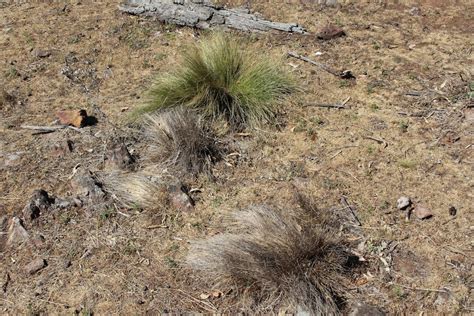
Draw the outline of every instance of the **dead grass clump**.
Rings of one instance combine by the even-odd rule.
[[[134,174],[113,174],[108,176],[104,181],[107,191],[111,193],[112,197],[121,202],[125,206],[131,208],[141,208],[145,209],[156,210],[168,205],[168,192],[166,184],[169,181],[164,178],[154,176],[141,173]]]
[[[148,105],[138,110],[135,115],[178,106],[196,109],[207,118],[225,118],[234,127],[240,128],[249,125],[274,121],[277,110],[277,106],[284,97],[294,90],[295,86],[288,73],[284,71],[277,60],[273,60],[250,47],[245,47],[235,38],[221,33],[217,33],[202,40],[199,44],[186,49],[181,62],[172,72],[159,76],[150,91],[150,96]]]
[[[150,141],[149,143],[148,158],[154,163],[183,172],[189,172],[195,175],[201,172],[211,173],[212,164],[219,159],[220,153],[217,143],[210,129],[205,127],[199,117],[192,111],[182,108],[178,108],[165,111],[158,114],[148,115],[147,135]]]
[[[199,241],[192,244],[187,260],[189,267],[199,272],[202,278],[207,282],[213,283],[220,290],[234,289],[240,310],[248,312],[307,312],[311,314],[338,314],[344,291],[343,278],[349,258],[346,248],[347,244],[338,234],[336,227],[324,213],[319,211],[309,203],[305,203],[301,209],[285,212],[265,206],[255,206],[233,214],[233,223],[228,227],[235,227],[234,231],[215,236],[203,241]]]

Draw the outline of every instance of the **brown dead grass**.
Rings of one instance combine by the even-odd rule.
[[[314,36],[297,36],[282,34],[248,35],[265,54],[279,56],[293,50],[339,69],[350,69],[358,76],[355,84],[343,81],[297,60],[287,60],[304,91],[300,103],[337,103],[350,96],[350,109],[340,111],[290,105],[286,109],[286,124],[276,132],[253,132],[248,136],[234,136],[238,154],[215,166],[216,183],[204,177],[189,183],[202,191],[195,194],[196,210],[191,214],[158,214],[153,212],[121,209],[129,218],[109,209],[95,214],[79,208],[49,214],[27,230],[45,236],[46,248],[38,249],[29,244],[2,253],[0,258],[1,284],[5,270],[11,277],[7,290],[0,298],[0,309],[4,314],[93,312],[97,314],[120,314],[199,311],[213,312],[229,308],[228,294],[201,299],[200,294],[209,294],[212,290],[204,285],[191,283],[182,264],[188,249],[188,241],[227,232],[222,218],[228,211],[250,205],[270,202],[283,208],[293,204],[288,188],[290,183],[301,184],[320,198],[323,209],[338,205],[342,194],[356,207],[364,233],[360,252],[368,262],[366,270],[352,275],[354,295],[381,307],[389,313],[454,313],[472,310],[471,282],[472,268],[472,164],[472,117],[467,96],[472,78],[472,8],[462,4],[440,8],[421,5],[422,16],[409,15],[409,6],[381,8],[377,5],[352,4],[338,9],[320,7],[310,3],[295,4],[279,1],[252,3],[252,8],[275,20],[297,21],[313,32],[330,23],[342,26],[349,36],[328,42],[317,41]],[[173,66],[175,55],[184,44],[193,42],[200,32],[163,25],[146,19],[120,14],[112,0],[90,6],[83,2],[70,4],[30,3],[13,4],[0,8],[0,86],[18,100],[14,105],[2,108],[0,118],[0,201],[8,215],[18,214],[33,190],[42,188],[57,195],[70,195],[68,176],[79,162],[85,168],[100,170],[103,144],[114,128],[109,122],[119,123],[126,115],[120,109],[137,107],[156,73]],[[100,123],[80,134],[69,130],[38,136],[17,128],[22,124],[50,124],[56,110],[81,107],[98,117]],[[433,209],[434,217],[427,221],[409,220],[395,208],[396,198],[407,195]],[[51,154],[50,145],[66,139],[74,140],[77,148],[73,153],[58,157]],[[46,258],[49,266],[36,275],[26,277],[21,268],[38,256]],[[453,296],[445,303],[436,303],[438,292],[413,290],[419,287],[437,289],[448,286]],[[141,153],[147,146],[125,126],[120,126],[134,150]],[[39,58],[30,53],[34,49],[51,50],[51,57]],[[66,66],[78,72],[79,77],[73,81],[63,75]],[[458,210],[457,218],[451,218],[447,210],[453,204]],[[388,144],[387,148],[366,136],[384,139]],[[422,91],[419,97],[407,96],[406,91]],[[65,259],[72,260],[71,268],[62,268]],[[168,228],[147,229],[154,225],[164,225]]]
[[[222,151],[217,144],[216,139],[211,128],[205,127],[205,123],[198,114],[190,110],[183,108],[169,109],[156,114],[147,115],[146,120],[146,129],[147,141],[149,145],[148,150],[144,154],[152,164],[156,164],[158,168],[167,168],[179,175],[190,173],[196,175],[203,172],[211,176],[213,164],[222,156]]]
[[[288,313],[305,312],[314,315],[339,313],[346,293],[344,275],[347,275],[349,258],[348,243],[340,235],[339,230],[341,223],[330,217],[335,215],[318,209],[311,203],[303,203],[301,209],[281,210],[263,205],[251,206],[246,209],[234,212],[228,224],[229,232],[192,243],[187,258],[187,265],[194,270],[196,277],[202,279],[220,289],[231,290],[236,298],[236,305],[226,312],[271,313]]]

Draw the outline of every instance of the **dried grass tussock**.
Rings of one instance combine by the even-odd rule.
[[[113,197],[127,207],[132,208],[138,207],[145,209],[155,210],[167,204],[168,196],[166,188],[167,179],[160,177],[144,173],[124,173],[120,174],[115,174],[108,176],[105,182],[106,189],[111,193]]]
[[[171,109],[155,114],[147,115],[147,121],[146,132],[149,139],[149,144],[146,156],[152,163],[158,164],[166,168],[172,168],[179,172],[188,172],[195,175],[201,172],[210,173],[212,165],[215,161],[219,159],[220,153],[216,140],[210,129],[205,127],[202,121],[198,115],[191,111],[180,107],[180,108]]]
[[[339,313],[344,291],[343,279],[348,258],[345,241],[338,235],[336,227],[324,213],[319,211],[309,202],[301,208],[293,210],[280,210],[265,206],[252,206],[245,210],[233,213],[230,227],[235,227],[234,231],[218,235],[192,244],[187,261],[188,266],[206,281],[214,284],[216,288],[237,290],[239,310],[257,312],[275,312],[284,311],[291,312],[304,311],[314,315]]]

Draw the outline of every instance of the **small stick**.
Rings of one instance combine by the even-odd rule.
[[[331,74],[337,77],[342,77],[342,73],[334,70],[328,66],[324,64],[314,61],[308,58],[298,54],[294,52],[288,52],[288,56],[296,58],[314,65]]]
[[[130,215],[117,210],[116,212],[121,215],[125,217],[129,218],[132,216]]]
[[[150,225],[152,226],[143,227],[146,229],[151,229],[149,230],[160,228],[168,228],[168,226],[166,225]]]
[[[326,108],[331,108],[342,109],[346,109],[346,107],[342,105],[338,104],[309,104],[305,106],[310,106]]]
[[[327,108],[345,109],[347,109],[347,107],[345,106],[347,103],[351,98],[352,97],[348,97],[340,104],[308,104],[304,106],[311,106]]]
[[[373,140],[379,143],[379,144],[383,144],[383,145],[385,149],[388,145],[388,144],[385,140],[377,138],[370,136],[365,136],[364,138],[366,139]]]
[[[422,93],[417,91],[407,91],[409,92],[405,93],[405,95],[410,96],[418,97],[422,95]]]
[[[53,132],[58,130],[67,128],[68,126],[63,125],[49,126],[41,126],[25,125],[21,125],[20,128],[25,129],[33,130],[37,130],[45,132]]]
[[[341,200],[341,204],[342,204],[348,209],[349,209],[352,215],[356,222],[357,222],[358,226],[362,226],[362,225],[360,221],[355,213],[355,211],[353,207],[347,202],[347,198],[344,196],[342,196]]]
[[[39,132],[33,133],[33,135],[34,135],[50,133],[67,128],[82,133],[83,131],[76,127],[72,126],[63,125],[47,126],[43,126],[25,125],[21,125],[20,128],[24,129],[35,130]]]

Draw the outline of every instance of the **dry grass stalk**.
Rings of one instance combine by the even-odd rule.
[[[208,282],[214,283],[215,287],[223,290],[231,288],[237,291],[240,309],[249,312],[305,311],[317,315],[338,313],[344,291],[343,279],[349,255],[346,251],[346,244],[338,234],[336,223],[331,223],[328,217],[306,201],[301,209],[283,212],[266,206],[255,206],[233,214],[233,225],[228,227],[235,227],[236,231],[222,234],[192,244],[187,261],[188,266],[196,271]]]

